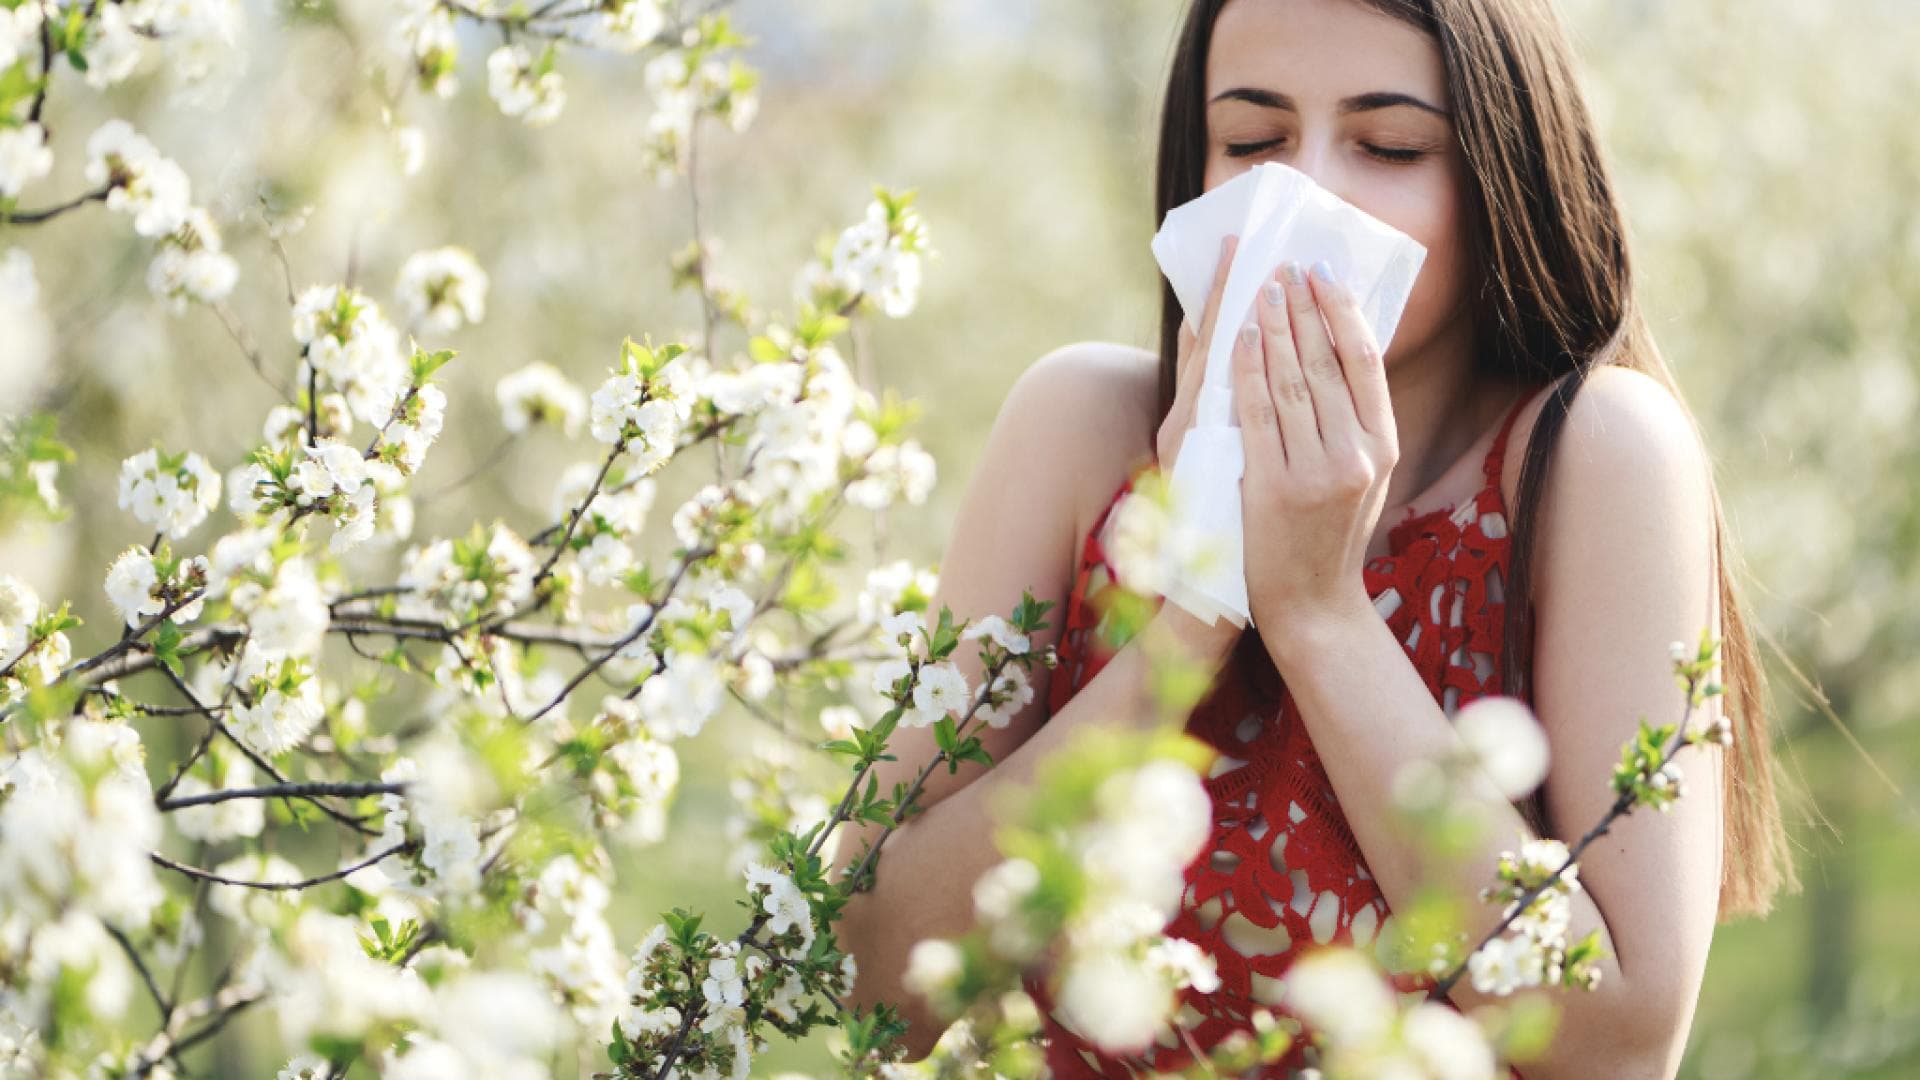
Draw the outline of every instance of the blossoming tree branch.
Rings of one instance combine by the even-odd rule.
[[[97,578],[109,617],[90,625],[10,572],[0,583],[0,1073],[161,1077],[184,1072],[245,1013],[266,1013],[282,1078],[528,1076],[600,1069],[622,1077],[745,1077],[773,1043],[828,1027],[847,1075],[921,1075],[951,1068],[1038,1075],[1037,1015],[1021,979],[1047,968],[1064,1020],[1118,1054],[1176,1030],[1179,1000],[1217,985],[1209,957],[1161,933],[1208,826],[1203,747],[1176,732],[1192,691],[1173,657],[1160,658],[1164,731],[1149,739],[1105,738],[1059,760],[1000,832],[1007,858],[976,885],[977,934],[917,947],[908,981],[954,1024],[928,1063],[903,1064],[897,1008],[849,1009],[858,966],[833,935],[841,906],[885,871],[884,850],[933,773],[992,766],[978,735],[1031,703],[1052,603],[1036,599],[967,621],[932,607],[938,577],[905,560],[853,563],[847,518],[926,502],[936,469],[908,432],[913,410],[861,383],[838,349],[856,319],[911,315],[931,240],[911,194],[886,190],[796,273],[791,315],[760,317],[713,269],[696,162],[702,137],[752,125],[759,79],[720,4],[638,0],[406,0],[325,10],[357,51],[404,176],[432,149],[403,115],[458,93],[465,48],[488,39],[485,86],[503,118],[540,127],[566,107],[565,57],[587,49],[633,56],[652,106],[640,162],[663,187],[684,184],[692,239],[668,264],[701,311],[698,337],[609,343],[591,388],[540,362],[498,380],[498,450],[417,487],[450,412],[444,384],[463,375],[448,336],[485,320],[490,276],[468,249],[450,244],[399,259],[384,295],[346,266],[336,280],[298,281],[283,245],[307,213],[262,206],[273,262],[243,269],[186,170],[126,118],[73,133],[49,128],[49,95],[105,91],[155,68],[179,97],[218,96],[234,80],[247,11],[236,0],[0,1],[0,349],[52,353],[54,329],[20,230],[59,230],[82,214],[112,214],[147,253],[146,291],[177,319],[215,319],[268,396],[238,460],[212,460],[196,447],[145,445],[119,461],[116,494],[125,543]],[[1258,1018],[1258,1034],[1196,1054],[1195,1072],[1241,1071],[1304,1038],[1323,1046],[1328,1075],[1367,1075],[1383,1053],[1404,1055],[1432,1075],[1481,1076],[1527,1047],[1524,1017],[1483,1022],[1393,1000],[1370,958],[1334,949],[1300,963],[1284,1010]],[[1410,947],[1445,985],[1468,974],[1483,992],[1590,984],[1596,945],[1563,940],[1579,853],[1619,815],[1679,796],[1673,749],[1706,737],[1683,722],[1644,730],[1615,775],[1616,809],[1574,846],[1528,837],[1486,894],[1505,914],[1481,942],[1434,925]],[[677,907],[631,945],[613,932],[619,856],[667,843],[682,748],[732,705],[774,736],[736,778],[739,920]],[[511,522],[477,504],[458,533],[415,536],[415,504],[473,497],[472,480],[540,426],[579,443],[542,520]],[[1463,757],[1437,765],[1414,817],[1441,821],[1471,777],[1537,784],[1545,746],[1525,710],[1495,704],[1462,712]],[[0,437],[0,527],[65,513],[61,492],[75,463],[50,414],[10,416]],[[873,773],[901,726],[931,728],[938,752],[885,792]],[[280,326],[248,326],[227,303],[245,273],[286,294]],[[803,794],[795,754],[836,761],[845,783],[827,799]],[[1691,707],[1711,694],[1707,643],[1676,657]],[[667,469],[698,476],[691,498],[656,511]],[[56,155],[79,161],[80,188],[51,191]],[[851,825],[872,826],[860,851],[834,859]],[[1137,555],[1158,560],[1178,546],[1147,540]]]

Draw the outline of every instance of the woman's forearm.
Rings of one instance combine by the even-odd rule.
[[[974,926],[972,886],[981,875],[1001,860],[992,840],[992,811],[1003,791],[1031,784],[1037,767],[1084,728],[1146,731],[1162,718],[1150,695],[1148,650],[1170,645],[1216,670],[1226,654],[1216,643],[1200,643],[1183,616],[1164,614],[1152,620],[1136,639],[1119,650],[1097,676],[1023,743],[975,779],[908,820],[885,841],[872,890],[852,897],[844,909],[839,931],[843,946],[855,955],[859,970],[852,1004],[894,1003],[912,1027],[904,1042],[915,1059],[925,1054],[937,1039],[942,1027],[902,982],[913,945],[922,939],[961,937]],[[865,839],[880,835],[879,827],[869,824],[841,838],[837,862],[858,858]]]
[[[1423,884],[1449,890],[1465,913],[1469,941],[1477,942],[1498,923],[1500,911],[1478,900],[1478,888],[1495,880],[1500,851],[1513,848],[1526,827],[1519,813],[1496,794],[1485,799],[1484,812],[1492,824],[1480,850],[1450,866],[1436,867],[1412,833],[1394,816],[1393,781],[1400,769],[1417,760],[1438,760],[1454,752],[1458,736],[1388,626],[1369,609],[1350,618],[1303,627],[1285,648],[1268,647],[1308,728],[1355,837],[1390,908],[1406,910]],[[1573,893],[1567,938],[1570,942],[1598,929],[1605,954],[1599,986],[1591,991],[1565,990],[1552,995],[1561,1012],[1560,1031],[1547,1058],[1526,1065],[1527,1077],[1660,1076],[1670,1064],[1676,1023],[1682,1033],[1689,1017],[1677,1014],[1621,969],[1606,918],[1589,891]],[[1448,995],[1463,1011],[1499,1000],[1461,980]]]

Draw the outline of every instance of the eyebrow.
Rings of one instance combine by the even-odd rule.
[[[1418,97],[1406,93],[1377,91],[1345,98],[1338,104],[1337,115],[1344,115],[1399,106],[1411,106],[1450,120],[1449,112]],[[1229,100],[1239,100],[1265,107],[1298,112],[1296,104],[1290,96],[1266,89],[1253,87],[1236,87],[1217,94],[1208,105]]]

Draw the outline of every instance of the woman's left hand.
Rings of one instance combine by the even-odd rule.
[[[1389,477],[1399,455],[1382,354],[1350,290],[1333,280],[1322,262],[1309,277],[1297,264],[1286,264],[1255,300],[1256,319],[1237,334],[1233,355],[1234,390],[1245,446],[1245,471],[1242,486],[1246,571],[1252,616],[1271,652],[1286,651],[1286,636],[1329,618],[1345,618],[1372,607],[1361,574],[1372,535],[1383,510]]]

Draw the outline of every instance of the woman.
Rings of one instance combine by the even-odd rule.
[[[1421,854],[1392,823],[1389,784],[1402,764],[1449,750],[1453,712],[1476,697],[1510,693],[1534,707],[1552,748],[1547,781],[1502,821],[1455,886],[1482,934],[1498,915],[1472,898],[1521,833],[1574,838],[1606,812],[1610,769],[1638,720],[1681,716],[1667,644],[1719,635],[1733,748],[1687,748],[1677,758],[1691,789],[1667,814],[1632,814],[1583,858],[1569,939],[1597,929],[1608,956],[1597,990],[1562,993],[1558,1038],[1528,1076],[1671,1076],[1683,1052],[1716,918],[1763,913],[1789,869],[1771,780],[1762,674],[1732,581],[1709,457],[1632,297],[1625,231],[1559,23],[1538,0],[1192,0],[1163,101],[1157,216],[1264,160],[1282,161],[1424,244],[1428,258],[1384,359],[1337,283],[1281,273],[1236,342],[1235,377],[1246,441],[1246,567],[1256,630],[1206,626],[1164,603],[1141,636],[1177,643],[1216,666],[1216,683],[1187,726],[1223,753],[1209,781],[1217,825],[1170,932],[1199,941],[1219,962],[1221,990],[1188,996],[1192,1039],[1204,1050],[1273,998],[1277,975],[1314,941],[1370,942],[1417,886]],[[1138,642],[1106,655],[1087,633],[1107,514],[1141,464],[1172,465],[1201,365],[1170,288],[1163,290],[1159,354],[1088,343],[1050,353],[1021,378],[1003,407],[959,514],[936,598],[967,618],[1011,609],[1025,588],[1054,601],[1061,664],[1034,705],[1004,728],[981,733],[996,766],[930,780],[926,811],[889,840],[875,890],[849,903],[842,934],[862,965],[858,1001],[901,1004],[918,1054],[939,1030],[899,981],[913,942],[970,927],[970,883],[995,861],[985,808],[1077,729],[1148,723]],[[1118,1070],[1052,1023],[1049,1061],[1066,1076]],[[927,730],[901,730],[883,790],[933,753]],[[1486,1000],[1464,979],[1447,996],[1462,1009]],[[1178,1068],[1184,1049],[1156,1049],[1155,1067]]]

